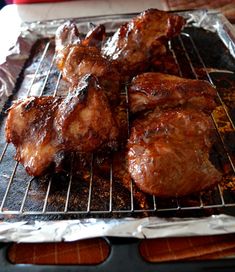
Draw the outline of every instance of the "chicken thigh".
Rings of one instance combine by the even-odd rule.
[[[131,133],[128,145],[128,157],[129,171],[133,179],[138,187],[145,192],[151,194],[161,197],[167,197],[182,196],[198,192],[206,188],[213,186],[221,180],[221,174],[212,164],[209,159],[209,152],[213,142],[214,127],[210,116],[200,111],[193,109],[180,109],[171,109],[153,112],[141,119],[136,120],[132,126]]]
[[[143,12],[139,15],[135,17],[130,21],[123,25],[116,31],[112,37],[107,40],[102,49],[102,54],[111,61],[116,61],[119,68],[124,76],[128,75],[132,76],[137,73],[144,71],[149,64],[151,58],[157,55],[160,55],[166,51],[165,47],[165,43],[173,37],[179,34],[185,24],[185,19],[181,16],[154,9],[150,9]]]
[[[181,78],[176,76],[159,73],[155,73],[147,73],[141,74],[137,76],[133,79],[129,88],[130,111],[134,113],[144,110],[149,110],[153,109],[157,107],[162,108],[181,106],[181,105],[192,107],[205,111],[209,113],[216,107],[215,101],[214,100],[216,96],[216,90],[209,82],[202,80],[189,79]]]
[[[58,98],[50,96],[40,97],[31,97],[15,102],[9,110],[5,129],[7,143],[12,142],[16,148],[16,160],[22,163],[28,173],[34,176],[38,176],[46,172],[49,166],[53,164],[57,167],[63,158],[65,153],[76,151],[89,153],[103,149],[107,150],[116,148],[118,143],[119,129],[115,117],[112,112],[105,94],[98,84],[97,79],[90,75],[83,77],[77,87],[64,98]]]

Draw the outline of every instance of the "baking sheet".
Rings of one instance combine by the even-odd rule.
[[[21,241],[34,242],[59,241],[63,240],[70,241],[74,240],[100,236],[117,236],[147,238],[160,237],[220,234],[234,232],[235,220],[234,216],[224,215],[214,215],[204,218],[168,218],[148,217],[140,219],[129,218],[115,219],[93,219],[95,218],[76,220],[40,221],[31,222],[21,221],[12,223],[6,222],[1,222],[0,227],[0,241]],[[48,21],[28,23],[22,24],[22,31],[14,48],[10,51],[3,64],[0,65],[1,76],[0,89],[1,98],[0,103],[0,110],[4,109],[5,104],[8,98],[14,91],[16,79],[29,56],[32,47],[36,40],[47,37],[53,37],[58,26],[62,24],[65,20]],[[228,49],[231,55],[235,58],[235,34],[233,29],[226,19],[220,14],[214,11],[190,11],[181,13],[192,27],[201,28],[214,32],[216,32]],[[124,22],[129,20],[134,15],[121,15],[87,18],[73,19],[78,24],[80,31],[86,33],[89,28],[89,23],[92,22],[96,24],[101,23],[105,24],[107,31],[111,32]]]

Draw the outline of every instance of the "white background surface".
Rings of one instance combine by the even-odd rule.
[[[154,0],[118,0],[83,0],[79,1],[72,1],[56,3],[37,4],[11,5],[5,6],[0,12],[0,35],[1,39],[0,46],[0,55],[5,56],[8,50],[14,43],[18,33],[20,30],[20,25],[22,22],[29,21],[45,20],[63,18],[73,18],[91,16],[96,15],[125,13],[136,12],[140,12],[149,8],[157,8],[163,10],[167,8],[162,1]]]

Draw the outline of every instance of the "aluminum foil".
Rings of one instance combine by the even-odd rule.
[[[151,217],[140,219],[127,218],[123,219],[106,219],[108,220],[94,219],[55,221],[46,222],[40,221],[36,221],[34,225],[28,225],[27,222],[3,223],[0,226],[0,241],[5,242],[9,241],[26,242],[48,242],[69,241],[73,241],[81,239],[91,238],[103,236],[116,237],[129,237],[142,239],[147,238],[180,237],[184,236],[207,235],[224,234],[234,232],[235,228],[235,222],[234,217],[226,215],[219,215],[207,218],[195,219],[191,218],[185,219],[174,218],[166,219]]]
[[[28,31],[26,31],[20,35],[17,40],[15,45],[9,52],[7,56],[1,56],[2,61],[0,64],[0,112],[1,112],[9,96],[11,96],[13,92],[16,82],[17,78],[19,74],[22,69],[25,62],[28,58],[30,53],[31,48],[38,38],[36,34]]]
[[[30,224],[26,221],[21,221],[12,223],[4,222],[0,222],[0,241],[34,242],[59,241],[72,241],[80,239],[102,236],[148,238],[201,235],[210,235],[230,233],[235,231],[235,217],[221,214],[203,218],[168,218],[148,217],[140,219],[129,218],[119,219],[92,219],[70,220],[48,221],[36,221]],[[24,23],[21,28],[21,33],[15,45],[9,52],[0,65],[0,111],[2,111],[8,98],[13,93],[16,81],[26,60],[28,59],[32,46],[38,38],[47,37],[53,37],[57,27],[67,20],[62,20],[44,21],[29,23]],[[214,11],[198,10],[178,13],[186,18],[189,26],[203,28],[210,31],[216,32],[235,59],[235,31],[223,15]],[[81,32],[87,33],[90,23],[99,24],[101,23],[105,25],[108,32],[112,32],[121,24],[133,17],[133,13],[124,15],[115,15],[99,17],[75,18],[74,20],[77,24]]]

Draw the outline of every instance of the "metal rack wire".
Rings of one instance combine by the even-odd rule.
[[[92,208],[92,204],[94,185],[95,180],[93,168],[94,160],[94,156],[92,156],[90,161],[89,182],[86,189],[86,203],[82,209],[77,204],[77,209],[70,209],[70,201],[74,193],[72,188],[74,181],[73,167],[75,158],[73,153],[71,159],[69,172],[66,176],[66,189],[63,197],[63,205],[59,207],[54,206],[54,210],[51,210],[47,207],[51,204],[49,200],[53,184],[56,182],[53,177],[49,177],[44,184],[43,196],[40,203],[39,208],[35,208],[26,209],[26,204],[28,200],[32,186],[38,180],[31,178],[25,174],[23,178],[24,188],[22,189],[21,198],[18,198],[18,203],[17,208],[11,208],[12,204],[8,205],[9,199],[11,199],[11,191],[12,187],[17,188],[17,173],[21,174],[23,170],[19,170],[20,166],[18,162],[13,162],[13,155],[11,145],[7,144],[1,148],[0,161],[0,166],[4,162],[5,158],[11,156],[12,158],[13,169],[8,171],[8,178],[6,187],[0,196],[0,215],[6,216],[13,215],[30,215],[34,216],[39,215],[43,215],[47,216],[54,215],[60,215],[83,216],[93,215],[102,216],[106,214],[114,215],[118,213],[125,217],[127,214],[150,213],[182,211],[190,211],[211,209],[229,207],[235,207],[235,198],[227,202],[223,190],[220,185],[213,189],[213,201],[205,202],[203,193],[199,194],[196,200],[191,201],[190,196],[186,202],[182,199],[173,199],[164,201],[154,196],[147,196],[149,205],[146,207],[135,206],[134,184],[130,181],[129,196],[128,203],[120,208],[115,208],[114,203],[116,196],[114,189],[113,165],[111,160],[109,172],[109,183],[104,204],[105,208],[97,210]],[[174,42],[180,47],[187,61],[194,78],[198,79],[199,77],[193,63],[191,56],[192,52],[200,67],[205,69],[207,79],[211,84],[215,85],[210,75],[207,71],[205,64],[193,38],[187,33],[182,33]],[[49,50],[55,46],[50,40],[45,45],[36,69],[35,73],[30,82],[26,95],[30,96],[33,87],[45,60]],[[40,87],[39,96],[43,96],[49,79],[55,68],[55,54],[54,54],[44,76],[43,83]],[[235,168],[233,159],[230,150],[228,150],[224,142],[224,138],[218,127],[216,117],[212,115],[212,118],[217,129],[219,138],[221,142],[234,175]],[[235,127],[224,103],[218,92],[218,100],[230,125],[231,130],[235,131]],[[180,63],[173,43],[169,43],[169,48],[178,67],[180,76],[184,76],[179,63]],[[61,73],[57,73],[57,78],[53,92],[53,96],[56,96],[61,82]],[[124,98],[128,104],[128,92],[126,88]],[[185,41],[190,44],[191,52],[188,51]],[[84,195],[84,191],[82,190],[76,194]],[[127,117],[129,122],[129,113],[127,108]],[[16,194],[18,189],[14,189]]]

